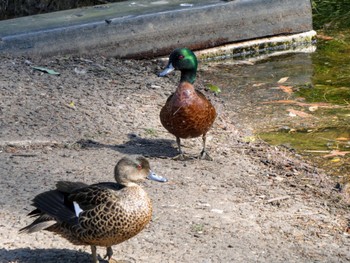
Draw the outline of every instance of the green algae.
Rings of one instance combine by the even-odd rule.
[[[217,83],[222,89],[221,97],[227,100],[227,110],[237,111],[237,118],[247,124],[242,127],[254,128],[254,136],[247,136],[242,140],[252,142],[258,137],[273,145],[282,145],[296,150],[296,152],[306,157],[316,166],[323,168],[332,175],[350,183],[350,152],[350,128],[350,26],[337,28],[328,26],[326,30],[318,30],[317,51],[311,54],[298,53],[269,58],[244,65],[235,66],[233,58],[243,55],[248,57],[261,54],[261,50],[269,52],[280,45],[275,42],[271,46],[261,45],[247,48],[237,49],[237,53],[232,52],[230,62],[217,62],[209,65],[205,73],[208,78],[206,82]],[[286,86],[290,89],[282,89],[281,86]],[[333,21],[332,26],[339,25]],[[292,115],[293,111],[301,113]],[[289,42],[283,44],[291,46]],[[281,78],[287,81],[280,82]]]
[[[344,183],[350,182],[350,129],[348,125],[347,127],[332,127],[322,128],[314,130],[310,129],[300,130],[295,130],[287,132],[278,132],[262,133],[258,136],[269,143],[275,145],[283,145],[289,148],[292,148],[309,160],[317,166],[323,169],[334,177],[338,178],[339,182]]]
[[[317,51],[311,56],[314,67],[314,72],[312,78],[312,83],[304,86],[299,86],[296,95],[303,97],[310,102],[325,102],[343,105],[350,105],[350,65],[349,61],[350,55],[350,29],[346,29],[348,30],[336,31],[330,36],[326,36],[332,40],[324,41],[320,41],[317,46]]]
[[[271,132],[258,132],[259,137],[271,144],[276,145],[283,145],[294,149],[317,165],[336,177],[342,182],[350,182],[350,28],[341,27],[341,29],[325,30],[317,32],[325,39],[317,42],[317,50],[311,56],[313,71],[310,82],[304,84],[294,85],[294,92],[293,97],[302,98],[305,103],[309,103],[315,105],[321,105],[313,112],[309,112],[314,117],[310,119],[304,118],[300,119],[300,124],[286,121],[288,129],[283,131],[276,129]]]
[[[331,151],[331,150],[350,151],[350,127],[346,126],[340,127],[326,127],[310,129],[291,129],[288,131],[281,131],[262,133],[259,134],[260,138],[272,144],[283,145],[287,146],[302,152],[319,153],[316,151],[324,152]]]

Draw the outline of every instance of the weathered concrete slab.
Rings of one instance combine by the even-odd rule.
[[[208,61],[218,61],[226,59],[234,58],[238,64],[247,62],[245,61],[256,61],[264,59],[270,56],[275,56],[293,53],[313,53],[316,49],[315,43],[316,31],[312,30],[310,31],[296,34],[275,36],[244,41],[220,46],[202,50],[196,52],[196,55],[199,60]],[[233,63],[232,59],[230,63]],[[239,61],[244,60],[245,62]]]
[[[3,21],[0,22],[0,52],[31,55],[48,55],[72,53],[88,54],[97,53],[111,56],[140,58],[157,56],[167,54],[175,47],[186,46],[195,50],[213,47],[224,44],[276,35],[293,34],[312,30],[312,20],[310,0],[246,0],[224,1],[214,0],[192,1],[157,1],[129,1],[93,7],[70,10]]]

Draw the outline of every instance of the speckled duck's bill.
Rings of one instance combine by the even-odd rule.
[[[159,182],[165,182],[169,181],[167,179],[163,177],[158,175],[152,171],[150,171],[148,177],[147,175],[147,179],[148,179]]]
[[[159,74],[158,76],[160,77],[164,77],[165,76],[171,72],[175,70],[173,69],[175,69],[171,63],[169,63],[167,67],[160,73]]]

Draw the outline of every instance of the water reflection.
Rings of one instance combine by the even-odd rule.
[[[242,126],[246,125],[257,130],[265,129],[274,129],[286,125],[286,118],[289,113],[285,110],[291,106],[287,103],[282,103],[282,101],[295,99],[292,94],[283,90],[283,87],[291,87],[304,86],[311,83],[313,72],[313,68],[310,54],[301,53],[303,54],[292,54],[278,57],[274,57],[248,65],[234,65],[224,61],[220,64],[210,64],[206,65],[204,76],[206,81],[220,87],[222,91],[221,95],[227,103],[227,110],[238,113],[234,116]]]
[[[350,181],[350,55],[350,37],[346,37],[319,42],[317,51],[312,54],[300,53],[274,57],[250,64],[236,65],[229,61],[224,61],[218,64],[206,64],[202,74],[206,82],[219,86],[222,91],[220,95],[226,103],[226,110],[236,112],[233,116],[242,129],[253,127],[255,135],[260,137],[272,144],[283,144],[296,150],[309,157],[320,166],[327,169],[334,175],[345,176]]]

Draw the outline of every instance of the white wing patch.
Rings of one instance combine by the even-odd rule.
[[[78,203],[74,201],[73,203],[76,216],[79,217],[79,214],[84,211],[80,208],[80,207]]]

